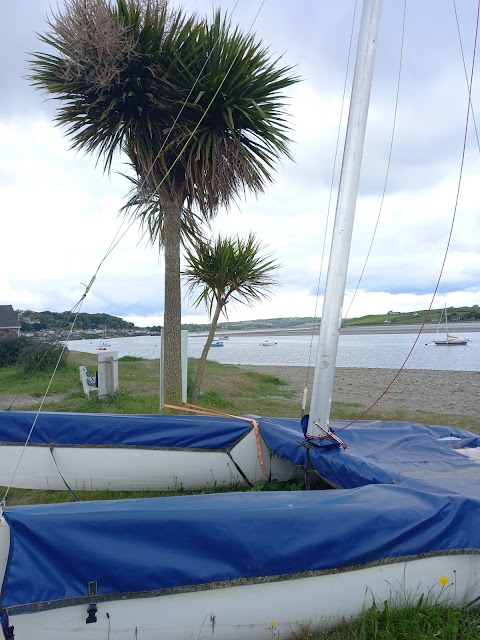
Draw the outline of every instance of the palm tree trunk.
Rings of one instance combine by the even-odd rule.
[[[164,347],[164,397],[165,403],[179,405],[182,401],[181,343],[181,302],[180,269],[181,217],[181,208],[172,198],[170,192],[166,189],[161,189],[162,203],[165,209],[164,226],[165,270],[164,315],[164,324],[162,336]]]
[[[192,398],[192,403],[196,403],[199,395],[204,370],[208,353],[215,334],[220,314],[223,307],[223,303],[218,302],[212,319],[209,333],[200,358],[197,370]]]

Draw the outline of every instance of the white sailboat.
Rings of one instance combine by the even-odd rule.
[[[258,421],[268,457],[287,460],[308,472],[313,469],[333,486],[344,488],[336,491],[241,493],[9,508],[4,505],[0,526],[0,574],[3,578],[2,601],[4,634],[22,640],[73,640],[77,638],[200,640],[214,636],[225,640],[286,638],[297,624],[308,621],[325,625],[358,614],[374,600],[428,594],[442,603],[476,602],[480,577],[479,466],[458,452],[454,446],[473,447],[471,435],[456,430],[391,423],[363,423],[340,439],[329,417],[344,281],[353,218],[381,5],[381,0],[365,0],[363,12],[336,224],[334,239],[320,337],[320,344],[306,441],[296,421],[268,419]],[[453,475],[458,467],[468,471],[468,484]]]
[[[449,334],[448,325],[447,308],[445,303],[444,311],[443,313],[445,320],[445,337],[440,339],[439,334],[439,327],[442,321],[442,315],[440,318],[439,325],[437,328],[437,336],[433,342],[438,346],[455,346],[464,345],[468,344],[469,340],[464,338],[462,338]]]

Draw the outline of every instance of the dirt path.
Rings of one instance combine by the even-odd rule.
[[[480,372],[412,370],[403,370],[385,395],[377,405],[379,409],[425,411],[433,413],[445,413],[477,416],[480,409]],[[334,382],[333,401],[358,404],[366,408],[376,401],[396,375],[397,370],[383,369],[337,368]],[[290,384],[300,403],[307,378],[307,367],[261,366],[243,366],[242,368],[282,378]],[[313,370],[309,375],[309,390],[313,381]]]

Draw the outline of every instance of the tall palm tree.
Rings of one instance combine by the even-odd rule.
[[[252,232],[247,239],[223,237],[219,236],[213,243],[201,241],[194,247],[186,250],[187,267],[182,272],[188,282],[190,293],[195,292],[200,287],[201,291],[195,301],[195,306],[205,303],[211,322],[210,330],[199,361],[192,397],[192,403],[197,401],[200,390],[206,359],[215,334],[219,318],[222,313],[227,317],[227,304],[232,301],[252,306],[256,302],[268,297],[273,286],[278,284],[272,273],[281,266],[270,254],[265,256],[260,255],[263,248]]]
[[[56,115],[56,123],[65,126],[73,147],[103,157],[105,170],[109,171],[115,151],[124,151],[137,176],[139,192],[147,207],[156,202],[160,224],[139,208],[133,212],[154,229],[161,229],[165,255],[165,293],[163,338],[165,347],[165,399],[168,404],[181,402],[181,319],[180,256],[182,212],[195,210],[207,221],[214,217],[219,209],[249,190],[258,194],[272,181],[273,169],[282,155],[290,156],[283,90],[298,81],[289,67],[279,67],[267,48],[256,42],[253,36],[243,34],[217,11],[211,23],[194,16],[187,18],[181,10],[169,10],[163,0],[67,0],[66,9],[48,20],[50,31],[39,39],[54,49],[54,53],[36,53],[31,57],[32,83],[61,102]]]

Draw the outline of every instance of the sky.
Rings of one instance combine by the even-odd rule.
[[[444,268],[433,308],[480,304],[480,181],[480,149],[470,113],[463,164],[462,160],[468,105],[468,85],[462,55],[470,78],[474,45],[477,3],[472,0],[456,0],[461,39],[458,34],[454,0],[407,1],[404,21],[404,2],[387,0],[383,7],[344,304],[343,317],[428,309],[444,262]],[[72,150],[64,131],[54,125],[55,104],[29,84],[28,55],[43,48],[36,34],[46,32],[51,0],[2,0],[0,95],[0,302],[20,310],[61,311],[71,310],[81,298],[100,264],[99,271],[82,304],[82,312],[111,314],[145,327],[163,324],[163,254],[149,244],[136,225],[128,228],[119,212],[130,186],[123,176],[125,157],[116,157],[111,175],[104,174],[102,162]],[[258,197],[249,195],[218,214],[211,233],[244,237],[253,231],[267,253],[272,253],[283,265],[276,275],[279,283],[268,300],[252,307],[241,305],[229,308],[229,320],[321,315],[354,59],[347,65],[352,24],[355,48],[362,7],[353,0],[219,0],[183,0],[184,10],[209,17],[218,6],[245,32],[252,31],[284,65],[292,65],[302,81],[287,91],[293,161],[284,158],[277,168],[274,182]],[[207,323],[205,307],[195,308],[184,288],[182,322]],[[473,75],[472,106],[480,127],[480,72],[478,63]],[[102,260],[115,238],[120,240],[108,257]],[[347,94],[342,113],[342,93],[347,78]],[[341,142],[335,163],[339,129]],[[395,112],[395,130],[390,154]]]

